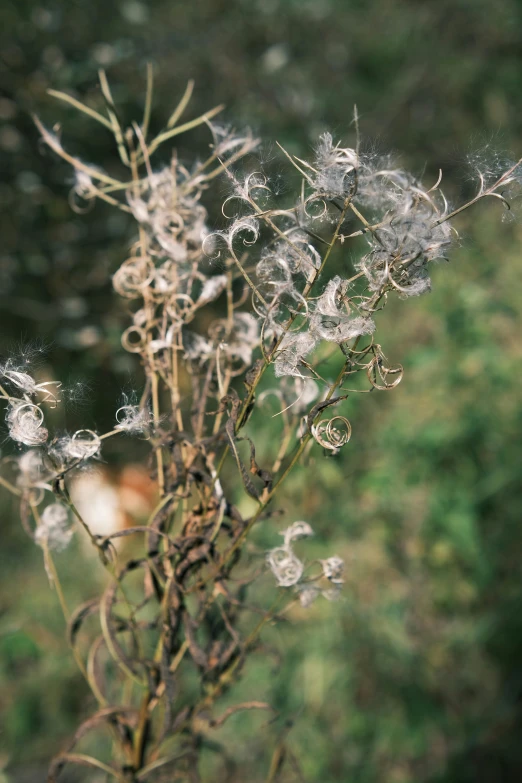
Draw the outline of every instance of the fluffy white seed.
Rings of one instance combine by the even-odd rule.
[[[58,552],[63,551],[68,545],[73,535],[73,531],[70,527],[69,522],[69,517],[67,508],[62,503],[53,503],[45,508],[42,514],[40,523],[35,533],[35,541],[40,547],[46,545],[50,550]]]

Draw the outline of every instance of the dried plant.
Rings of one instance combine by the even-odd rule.
[[[58,130],[49,131],[35,118],[44,143],[74,168],[73,204],[89,205],[98,198],[133,216],[138,232],[130,256],[113,275],[114,290],[129,303],[130,324],[121,337],[124,349],[139,356],[145,380],[140,401],[125,400],[116,412],[114,429],[102,435],[88,429],[53,438],[45,423],[44,408],[60,404],[60,384],[35,382],[28,367],[7,359],[0,367],[9,436],[23,452],[14,459],[15,476],[0,476],[0,483],[19,499],[23,525],[43,551],[46,568],[68,622],[68,639],[77,662],[97,702],[98,710],[78,728],[69,747],[52,761],[48,780],[55,781],[65,764],[88,766],[120,781],[199,780],[198,759],[209,734],[237,711],[272,707],[255,699],[219,711],[219,699],[235,685],[250,655],[259,650],[262,628],[281,619],[295,602],[305,608],[318,599],[337,600],[343,585],[343,561],[337,556],[307,563],[295,550],[297,541],[314,534],[308,522],[287,519],[279,541],[263,558],[246,542],[254,525],[275,516],[274,496],[303,454],[315,444],[327,455],[335,455],[349,442],[353,426],[339,408],[351,394],[392,390],[402,379],[403,367],[389,362],[376,336],[375,315],[393,294],[402,299],[429,291],[432,262],[446,257],[456,233],[449,221],[467,207],[490,196],[504,201],[521,178],[520,160],[489,182],[480,174],[479,194],[461,207],[450,209],[437,181],[430,189],[386,158],[361,152],[355,112],[355,148],[341,147],[326,133],[320,138],[312,161],[302,160],[281,149],[300,184],[293,202],[279,205],[267,177],[250,164],[258,142],[249,132],[238,134],[213,122],[220,107],[184,124],[179,123],[192,95],[192,82],[161,134],[149,139],[153,73],[149,68],[144,120],[123,129],[104,72],[99,75],[107,112],[103,115],[64,93],[50,92],[111,131],[128,178],[121,179],[66,152]],[[157,486],[157,504],[148,522],[104,536],[94,534],[71,501],[70,477],[101,455],[104,440],[125,435],[148,439],[151,456],[150,472]],[[68,546],[76,523],[83,527],[108,574],[105,591],[69,613],[52,556]],[[270,397],[276,400],[281,436],[274,462],[268,468],[245,431],[250,415]],[[153,153],[178,135],[205,123],[213,136],[208,157],[187,167],[173,151],[168,165],[153,169]],[[210,232],[203,198],[218,176],[227,178],[231,190],[223,206],[226,228]],[[349,280],[329,272],[329,260],[355,237],[367,243]],[[102,759],[79,752],[75,748],[88,733],[105,729],[112,739],[112,752]],[[222,471],[230,461],[255,509],[245,518],[233,501],[239,486],[228,486]],[[275,600],[269,609],[256,605],[255,585],[266,571],[273,573]],[[297,762],[281,740],[266,779],[274,782],[282,772],[284,757],[297,770]],[[139,540],[140,555],[116,544],[123,535]],[[196,698],[186,684],[195,674],[200,687]],[[271,378],[260,394],[261,378]],[[190,398],[181,392],[190,384]]]

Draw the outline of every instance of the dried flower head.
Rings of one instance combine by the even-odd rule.
[[[299,582],[304,570],[304,565],[295,555],[289,547],[284,546],[271,549],[267,556],[267,561],[270,568],[276,579],[279,586],[284,587],[290,587],[295,585]]]
[[[323,569],[323,576],[335,584],[342,584],[344,581],[343,577],[344,567],[344,562],[339,556],[334,556],[320,561]]]
[[[116,413],[116,419],[117,421],[116,428],[131,434],[148,434],[153,421],[152,413],[148,407],[141,407],[137,405],[125,404],[118,409]]]
[[[339,143],[334,144],[331,133],[325,133],[320,136],[316,151],[315,165],[316,171],[314,183],[318,196],[330,198],[345,198],[354,191],[356,180],[356,172],[360,164],[358,156],[355,150],[350,148],[342,148]]]
[[[44,416],[42,410],[37,406],[33,404],[17,400],[17,401],[10,400],[6,419],[8,426],[10,439],[28,446],[38,446],[46,442],[48,437],[48,430],[43,426]]]
[[[66,436],[59,439],[55,447],[55,452],[67,461],[74,460],[84,460],[98,456],[101,448],[101,441],[99,436],[91,430],[87,429],[77,430],[72,436]]]

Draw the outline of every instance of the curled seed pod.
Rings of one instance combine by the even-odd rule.
[[[76,214],[81,215],[87,214],[94,209],[96,188],[94,188],[91,178],[83,172],[75,172],[84,176],[80,178],[76,176],[77,184],[69,191],[68,202],[71,208]],[[91,190],[88,189],[88,183],[89,179],[91,183]],[[84,182],[79,182],[81,178]]]
[[[42,444],[48,439],[48,430],[43,426],[44,415],[39,407],[30,403],[21,404],[16,402],[7,413],[7,421],[9,428],[9,436],[14,440],[28,446],[37,446]]]
[[[328,207],[326,201],[317,193],[313,193],[304,201],[304,210],[306,217],[312,220],[321,220],[328,214]]]
[[[226,241],[229,248],[231,250],[237,237],[241,236],[243,244],[247,246],[255,244],[259,237],[260,230],[259,225],[259,221],[251,216],[246,216],[236,220],[226,234]]]
[[[404,369],[400,364],[395,367],[388,367],[385,363],[386,359],[379,346],[375,346],[376,353],[374,357],[370,362],[367,369],[367,375],[370,382],[375,389],[380,390],[389,390],[397,386],[401,381],[404,373]]]
[[[170,297],[168,302],[166,305],[166,311],[169,316],[176,324],[188,323],[193,317],[197,305],[189,295],[181,293],[176,293]]]
[[[147,290],[148,295],[152,297],[156,302],[160,302],[169,299],[175,292],[179,285],[179,278],[176,271],[176,265],[171,261],[167,261],[153,271]]]
[[[317,443],[323,447],[335,453],[350,440],[352,430],[350,422],[344,416],[336,416],[330,419],[326,419],[322,420],[311,428],[312,435]]]
[[[113,286],[117,293],[123,297],[130,299],[139,298],[151,282],[154,274],[154,266],[150,258],[138,256],[139,257],[133,257],[124,262],[113,276]]]
[[[29,503],[34,506],[39,506],[45,498],[45,490],[43,486],[35,486],[29,488],[25,490],[24,494]]]
[[[72,437],[64,446],[64,451],[68,457],[76,459],[83,459],[95,456],[99,451],[101,447],[101,441],[98,435],[90,429],[81,429],[74,433]]]
[[[123,348],[129,352],[134,353],[141,353],[145,348],[147,337],[145,330],[141,327],[137,326],[130,326],[123,332],[121,340]]]
[[[290,548],[286,546],[274,548],[267,554],[267,562],[275,577],[279,586],[288,587],[295,585],[300,579],[304,570],[304,565],[295,555]]]
[[[147,433],[151,424],[153,419],[150,411],[147,407],[141,408],[137,405],[126,404],[120,407],[117,411],[115,415],[117,422],[116,428],[132,434]]]

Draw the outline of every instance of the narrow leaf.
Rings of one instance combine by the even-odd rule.
[[[191,98],[193,92],[194,86],[194,81],[189,79],[187,86],[183,95],[178,105],[171,115],[169,119],[167,124],[167,128],[171,128],[174,127],[186,108]]]
[[[51,96],[71,105],[75,108],[99,122],[110,130],[112,130],[111,122],[102,115],[66,93],[52,89],[48,89],[47,92]]]

